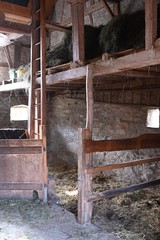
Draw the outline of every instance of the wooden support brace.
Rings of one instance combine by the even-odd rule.
[[[145,182],[129,186],[125,187],[118,188],[116,189],[110,190],[97,194],[91,196],[88,200],[88,202],[91,202],[103,199],[109,197],[113,197],[121,194],[124,193],[135,191],[137,190],[146,188],[155,186],[160,184],[160,179],[156,179],[158,180],[154,180],[149,182]]]
[[[85,168],[92,167],[92,155],[90,154],[85,154],[84,150],[83,143],[85,139],[89,139],[91,138],[91,134],[89,130],[87,129],[79,129],[78,134],[79,138],[78,153],[78,221],[79,223],[84,224],[91,223],[92,213],[92,203],[90,202],[88,202],[88,197],[86,196],[91,196],[92,194],[92,175],[90,174],[86,174],[85,172]]]
[[[146,49],[150,49],[153,45],[157,37],[157,0],[146,0],[145,3],[145,25],[146,23],[145,32],[145,47]]]
[[[126,162],[115,164],[109,164],[104,166],[100,166],[88,169],[86,169],[86,173],[93,174],[99,172],[110,170],[122,168],[135,166],[144,164],[149,163],[156,162],[160,161],[160,157],[153,157],[149,159],[147,159],[135,160],[130,162]]]

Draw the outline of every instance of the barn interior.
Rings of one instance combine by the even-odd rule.
[[[92,223],[110,232],[115,232],[120,239],[156,240],[160,239],[160,221],[159,180],[160,142],[159,112],[160,104],[160,85],[158,81],[160,72],[160,34],[159,30],[160,18],[159,0],[143,0],[139,1],[123,0],[59,0],[55,1],[43,0],[5,0],[0,2],[0,98],[1,102],[0,107],[1,112],[0,121],[0,199],[31,199],[36,197],[47,203],[53,202],[75,214],[79,223],[84,224]]]

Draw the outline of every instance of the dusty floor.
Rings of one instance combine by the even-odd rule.
[[[56,179],[56,194],[51,191],[48,203],[46,204],[39,200],[32,201],[0,200],[0,240],[68,240],[115,240],[119,239],[130,240],[160,240],[160,197],[158,189],[147,189],[122,195],[118,197],[97,202],[94,204],[93,219],[93,224],[85,226],[79,225],[76,220],[77,212],[77,173],[75,168],[69,169],[65,166],[50,168],[49,176],[51,180]],[[94,178],[94,191],[101,190],[105,190],[111,187],[116,187],[121,184],[101,174]]]
[[[144,190],[124,194],[114,198],[108,199],[94,203],[93,220],[92,222],[101,229],[114,234],[121,239],[130,240],[160,240],[160,188],[155,188],[142,189]],[[62,167],[54,167],[50,169],[50,175],[55,177],[56,183],[56,194],[59,198],[56,199],[57,204],[77,215],[77,175],[76,168],[69,169],[65,166]],[[111,178],[107,178],[102,174],[100,174],[94,178],[94,183],[93,187],[95,192],[98,191],[103,191],[111,188],[120,187],[121,183],[115,181]],[[123,185],[127,183],[122,183]]]
[[[117,237],[115,237],[105,231],[102,231],[101,228],[97,227],[92,224],[87,226],[82,226],[77,223],[74,214],[71,213],[53,203],[44,204],[43,202],[39,201],[32,201],[0,200],[0,240],[68,240],[66,239],[75,240],[117,240]]]

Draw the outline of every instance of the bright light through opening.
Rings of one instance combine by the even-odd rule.
[[[160,112],[159,114],[159,109],[149,109],[147,113],[147,121],[146,126],[149,128],[159,128],[159,118]]]

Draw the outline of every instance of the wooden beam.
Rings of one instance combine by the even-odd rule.
[[[10,147],[11,146],[7,147],[0,147],[0,154],[4,154],[2,155],[7,154],[7,155],[10,154],[28,154],[26,155],[31,154],[42,154],[42,148],[41,146],[37,147],[26,147],[28,146],[22,147],[18,147],[20,146],[14,147]]]
[[[38,140],[24,139],[0,139],[0,148],[3,147],[17,147],[17,146],[22,147],[26,147],[41,146],[42,148],[42,140]]]
[[[154,48],[156,49],[152,49],[143,51],[125,56],[115,59],[109,59],[106,61],[99,61],[93,64],[93,68],[94,76],[112,75],[127,71],[155,65],[160,64],[160,48]],[[66,71],[48,75],[46,77],[46,83],[48,86],[60,83],[75,81],[80,79],[84,79],[86,75],[86,66],[82,67],[81,67],[74,69],[68,70]],[[37,78],[37,83],[40,83],[40,78]]]
[[[86,128],[90,130],[91,134],[92,134],[93,124],[93,106],[94,102],[93,95],[93,65],[91,64],[89,65],[87,65],[86,83]]]
[[[60,25],[53,23],[48,22],[50,21],[46,21],[45,26],[45,27],[54,31],[68,32],[72,32],[72,30],[67,28],[68,27],[64,27]]]
[[[107,0],[103,0],[103,3],[109,14],[113,19],[114,15],[114,14],[106,1]]]
[[[97,152],[112,151],[121,151],[125,150],[142,149],[156,148],[160,148],[160,134],[146,134],[139,136],[140,137],[126,139],[108,140],[86,140],[84,143],[84,147],[85,153]]]
[[[29,18],[31,18],[31,8],[25,7],[22,6],[9,3],[3,1],[3,3],[1,0],[0,5],[0,11],[4,13],[9,13],[15,15],[24,17]]]
[[[30,31],[30,27],[31,26],[27,25],[16,23],[11,22],[7,21],[0,21],[0,31],[2,32],[17,33],[26,34],[30,34],[31,30]]]
[[[15,191],[20,190],[42,190],[43,188],[43,183],[25,182],[20,183],[22,182],[20,182],[16,183],[18,182],[6,183],[0,182],[0,190],[17,190]]]
[[[119,14],[119,3],[117,2],[118,3],[114,3],[113,6],[113,12],[114,16],[120,15]]]
[[[75,0],[71,5],[72,24],[72,37],[73,55],[73,62],[80,61],[80,62],[84,62],[85,58],[85,54],[84,39],[84,1],[82,0]]]
[[[32,19],[21,16],[15,15],[16,14],[5,13],[5,19],[3,20],[11,22],[19,23],[27,25],[30,25],[31,24],[31,20]]]
[[[156,65],[160,64],[160,48],[153,48],[155,49],[146,50],[139,52],[131,54],[115,59],[109,59],[106,61],[97,62],[94,67],[94,76],[104,75],[117,73],[135,69],[143,68],[144,67]]]
[[[23,82],[7,83],[9,84],[0,85],[0,92],[11,91],[15,90],[26,89],[30,88],[30,83],[29,82],[25,82],[21,81]]]
[[[86,169],[86,173],[91,174],[96,174],[94,173],[110,170],[122,168],[135,166],[144,164],[149,163],[156,162],[160,161],[160,156],[158,157],[153,157],[148,159],[144,159],[136,160],[130,162],[126,162],[114,164],[109,164],[104,166],[100,166],[88,169]]]
[[[84,10],[84,16],[86,16],[92,14],[92,13],[97,11],[103,8],[104,8],[103,0],[101,0],[96,3],[90,6]],[[71,23],[72,22],[72,18],[70,17],[66,19],[62,22],[61,26],[62,25],[65,26]]]
[[[160,179],[156,179],[158,180],[154,180],[149,182],[145,182],[129,186],[126,187],[122,187],[117,189],[110,190],[97,194],[95,194],[88,198],[88,202],[91,202],[99,200],[110,197],[114,197],[121,194],[134,191],[146,188],[155,186],[160,184]]]
[[[151,46],[152,48],[154,43],[157,38],[157,0],[146,0],[145,3],[145,35],[145,48],[150,50]]]

